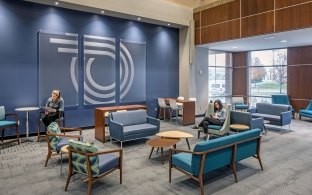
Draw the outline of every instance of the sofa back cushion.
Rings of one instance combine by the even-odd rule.
[[[147,123],[147,115],[146,110],[133,110],[131,111],[119,112],[115,112],[111,113],[111,120],[115,121],[124,125],[125,126],[137,124],[140,124]]]
[[[234,124],[244,124],[250,126],[250,123],[252,119],[251,113],[247,112],[235,111],[231,111],[231,122],[229,123]]]
[[[256,139],[249,141],[238,144],[237,143],[236,157],[236,161],[240,161],[241,160],[252,156],[256,154],[257,152],[257,139]],[[234,135],[236,140],[236,142],[238,142],[252,138],[260,137],[260,129],[252,129],[254,130],[250,130],[240,133]]]
[[[231,163],[232,151],[232,147],[228,147],[228,148],[221,149],[207,154],[206,156],[204,168],[204,173],[223,167]],[[194,152],[202,152],[216,148],[221,147],[225,145],[231,144],[235,142],[235,139],[231,136],[226,136],[224,137],[223,137],[207,141],[204,141],[196,144],[194,148]],[[192,158],[192,174],[196,175],[196,177],[199,173],[201,159],[201,155],[193,155]]]
[[[281,112],[285,112],[290,110],[291,107],[288,105],[271,104],[267,103],[257,103],[256,106],[256,112],[259,113],[274,115],[280,115]]]

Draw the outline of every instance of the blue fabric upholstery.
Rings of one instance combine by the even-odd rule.
[[[251,113],[247,112],[231,111],[231,124],[241,124],[249,126],[250,129],[260,128],[262,132],[264,129],[263,119],[262,117],[256,118],[252,118]]]
[[[248,109],[249,107],[249,105],[247,104],[240,103],[236,103],[235,105],[235,109]]]
[[[236,156],[235,159],[236,162],[254,155],[257,154],[257,139],[249,141],[243,141],[252,138],[256,138],[260,137],[260,129],[254,129],[248,131],[207,141],[200,142],[195,145],[193,152],[204,152],[209,150],[216,149],[215,151],[210,152],[206,155],[203,174],[207,173],[211,171],[231,164],[231,162],[233,155]],[[172,165],[184,170],[195,176],[198,176],[200,171],[200,166],[202,155],[193,154],[185,153],[181,153],[172,155]],[[237,145],[237,149],[236,153],[237,154],[233,154],[233,145]],[[229,147],[221,148],[226,145],[232,145]]]
[[[103,155],[99,155],[99,174],[101,174],[110,170],[119,165],[119,156],[112,154],[101,154]]]
[[[56,146],[56,151],[59,152],[60,152],[61,148],[66,145],[68,145],[68,140],[71,139],[67,137],[64,137],[60,138],[60,139]]]
[[[294,117],[294,113],[295,113],[293,108],[292,107],[289,100],[288,96],[283,94],[274,94],[276,95],[272,95],[272,104],[278,104],[287,105],[291,106],[291,111],[293,115],[293,119]]]
[[[17,138],[15,139],[8,142],[11,142],[15,140],[20,144],[19,135],[18,125],[17,122],[18,118],[17,114],[9,114],[5,112],[5,108],[4,106],[0,106],[0,130],[2,133],[1,141],[3,142],[4,138],[4,132],[6,128],[11,128],[11,127],[15,128],[16,132],[16,133]],[[9,120],[7,119],[9,115],[14,116],[15,120]]]
[[[299,117],[301,120],[301,116],[308,117],[308,118],[312,118],[312,101],[311,99],[306,109],[300,109],[299,112]]]
[[[4,106],[1,106],[0,109],[0,121],[5,119],[5,110]]]
[[[131,110],[133,111],[118,112],[110,113],[109,122],[109,129],[111,138],[115,139],[122,142],[125,141],[136,139],[144,138],[145,137],[154,135],[159,132],[160,126],[160,122],[158,119],[150,117],[147,116],[146,110]]]

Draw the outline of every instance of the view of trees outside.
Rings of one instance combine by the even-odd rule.
[[[273,50],[257,51],[251,52],[251,63],[249,69],[249,75],[250,80],[249,85],[249,91],[250,101],[251,105],[254,105],[258,102],[271,102],[271,94],[287,94],[287,49],[276,49],[278,50]]]
[[[232,94],[232,68],[230,63],[231,61],[231,57],[230,53],[219,52],[215,51],[209,51],[208,62],[208,84],[209,88],[208,89],[208,97],[209,101],[214,101],[215,99],[219,99],[223,102],[227,102],[228,103],[230,102],[230,98]]]

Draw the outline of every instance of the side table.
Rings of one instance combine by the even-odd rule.
[[[230,128],[236,130],[237,133],[240,133],[238,132],[249,130],[249,126],[241,124],[234,124],[230,125]]]
[[[26,112],[26,137],[28,140],[29,136],[29,113],[30,111],[34,111],[39,110],[39,107],[22,107],[20,108],[16,108],[15,111],[22,112]]]

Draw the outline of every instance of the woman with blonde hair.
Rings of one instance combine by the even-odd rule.
[[[45,126],[49,126],[51,122],[53,122],[60,117],[62,117],[64,109],[64,101],[62,97],[61,98],[61,94],[60,90],[53,90],[51,94],[51,97],[47,100],[46,105],[46,107],[52,108],[48,110],[50,111],[45,111],[45,115],[43,119],[42,120],[45,125]]]

